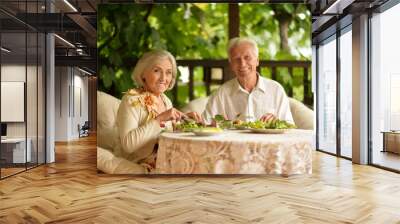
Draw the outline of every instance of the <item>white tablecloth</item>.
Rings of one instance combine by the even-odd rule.
[[[252,133],[245,131],[226,131],[223,135],[204,137],[196,136],[192,133],[162,133],[159,140],[159,144],[156,167],[157,173],[164,174],[279,174],[283,175],[302,174],[312,174],[312,131],[298,130],[291,130],[283,134],[264,134]]]

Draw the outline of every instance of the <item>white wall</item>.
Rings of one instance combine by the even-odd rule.
[[[75,69],[74,72],[74,82],[73,84],[74,88],[73,94],[75,95],[71,97],[73,97],[74,101],[73,103],[74,107],[72,111],[72,127],[73,127],[72,131],[72,135],[74,136],[78,136],[78,130],[77,128],[78,124],[83,125],[85,121],[88,121],[88,78],[86,77],[81,76],[81,72]],[[78,71],[78,76],[77,74]]]
[[[21,112],[24,113],[26,109],[27,120],[22,122],[7,122],[7,137],[14,138],[12,137],[24,138],[26,132],[27,138],[29,138],[31,143],[30,147],[32,152],[32,161],[35,162],[38,157],[40,163],[44,163],[44,153],[45,148],[44,135],[45,134],[44,127],[45,123],[44,118],[44,88],[42,68],[39,66],[27,66],[19,64],[3,64],[1,67],[1,75],[2,81],[9,81],[13,82],[17,81],[26,83],[26,108],[24,104]],[[2,111],[10,110],[12,108],[1,108]],[[27,76],[27,82],[25,79]],[[8,96],[2,96],[3,98]],[[37,158],[37,153],[39,154]]]
[[[78,128],[78,124],[83,125],[88,119],[88,78],[82,75],[85,75],[75,68],[69,67],[56,67],[56,75],[55,112],[56,127],[55,140],[58,141],[67,141],[79,138]]]
[[[18,81],[25,82],[25,78],[26,70],[25,65],[11,64],[7,65],[2,65],[1,68],[1,81]],[[25,137],[25,123],[23,122],[9,122],[11,123],[7,123],[7,136],[10,137]],[[33,68],[29,67],[28,67],[28,72]],[[1,110],[7,110],[7,108],[1,108]]]
[[[69,80],[68,71],[68,67],[56,67],[55,70],[55,141],[68,141],[68,116],[69,118],[68,109],[69,107],[68,102],[69,98],[68,93]]]

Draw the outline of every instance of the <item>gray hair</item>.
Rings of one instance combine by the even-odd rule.
[[[172,77],[168,90],[172,89],[175,84],[177,73],[177,68],[175,59],[172,55],[172,54],[167,51],[163,50],[151,50],[153,51],[146,52],[138,61],[132,73],[132,78],[136,83],[138,87],[144,87],[143,78],[144,71],[148,68],[153,66],[158,62],[163,59],[167,59],[171,62],[172,68]]]
[[[252,46],[253,51],[254,55],[258,57],[259,51],[257,45],[257,43],[252,39],[245,37],[237,37],[229,40],[227,51],[228,55],[228,59],[230,62],[231,58],[231,50],[237,46],[244,43],[249,44]]]

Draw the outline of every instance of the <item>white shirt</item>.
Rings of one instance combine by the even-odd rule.
[[[210,123],[212,119],[218,114],[225,115],[230,120],[239,119],[245,121],[254,121],[260,119],[264,114],[271,113],[280,120],[285,120],[294,124],[289,104],[289,101],[283,88],[278,82],[262,77],[258,74],[258,80],[255,88],[250,93],[241,87],[237,79],[235,78],[223,84],[215,93],[210,96],[205,110],[203,114],[205,121]]]

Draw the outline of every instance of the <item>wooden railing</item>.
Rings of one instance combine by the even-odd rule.
[[[187,67],[189,71],[189,80],[188,84],[189,92],[189,100],[195,99],[194,92],[195,83],[194,80],[194,69],[197,67],[201,67],[203,71],[203,84],[205,87],[207,96],[210,95],[210,89],[211,85],[220,85],[234,77],[229,68],[229,64],[228,60],[177,60],[177,66]],[[302,81],[304,97],[302,102],[312,108],[313,102],[313,95],[311,89],[311,61],[265,61],[260,61],[260,64],[257,69],[260,72],[262,68],[267,68],[270,72],[270,78],[279,82],[279,75],[278,69],[283,68],[287,68],[290,76],[293,78],[293,69],[298,68],[302,69]],[[222,77],[215,79],[212,76],[212,69],[222,69]],[[173,101],[175,105],[177,102],[179,92],[177,84],[173,90]],[[293,97],[293,84],[290,88],[285,88],[286,92],[289,97]]]

